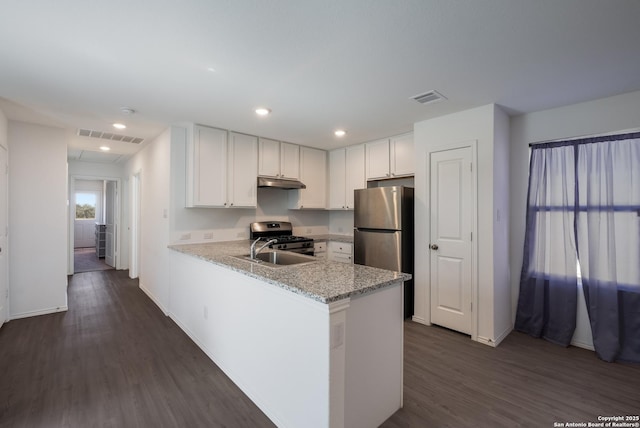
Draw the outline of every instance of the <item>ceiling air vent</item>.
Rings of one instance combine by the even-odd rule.
[[[438,102],[447,99],[447,98],[435,90],[433,90],[412,97],[410,98],[422,104],[426,104]]]
[[[81,136],[97,138],[116,141],[120,141],[129,143],[138,144],[143,143],[144,139],[139,137],[127,136],[106,132],[84,129],[77,129],[77,135]]]

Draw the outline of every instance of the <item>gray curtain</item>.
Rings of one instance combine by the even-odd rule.
[[[577,260],[579,266],[592,332],[595,351],[599,357],[607,361],[640,362],[640,133],[634,133],[536,145],[532,147],[524,255],[515,329],[567,346],[570,342],[575,328],[577,298]]]
[[[594,348],[599,357],[607,361],[623,360],[640,363],[640,134],[629,134],[624,136],[608,137],[583,141],[577,147],[578,214],[577,219],[577,240],[583,287],[593,335]]]
[[[538,145],[532,148],[530,169],[524,255],[515,328],[536,337],[542,337],[557,344],[568,346],[575,330],[577,305],[577,268],[575,234],[575,151],[572,145],[560,146]]]

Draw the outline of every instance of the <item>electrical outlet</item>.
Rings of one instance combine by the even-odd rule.
[[[213,239],[213,232],[207,232],[203,234],[203,239]]]
[[[191,233],[185,233],[180,236],[180,240],[187,240],[191,239]]]

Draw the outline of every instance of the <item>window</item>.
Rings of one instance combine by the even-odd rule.
[[[76,192],[76,214],[75,219],[91,219],[95,220],[96,216],[97,196],[96,192]]]

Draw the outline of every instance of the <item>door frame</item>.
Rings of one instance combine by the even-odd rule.
[[[426,151],[426,184],[427,188],[426,213],[431,213],[431,155],[435,153],[464,148],[471,148],[472,165],[471,178],[471,231],[472,235],[471,250],[471,302],[472,306],[471,321],[471,339],[477,341],[478,335],[479,307],[478,302],[479,298],[478,287],[478,196],[477,182],[478,184],[477,140],[469,140],[461,142],[446,144],[430,147]],[[428,260],[429,269],[428,286],[425,295],[425,307],[428,314],[428,321],[431,325],[431,256]],[[429,225],[427,228],[427,242],[431,242],[431,223],[429,218]]]
[[[9,247],[10,242],[9,231],[9,164],[9,150],[7,146],[5,146],[3,141],[0,141],[0,150],[4,150],[4,164],[0,164],[0,174],[4,175],[5,179],[6,192],[5,193],[5,200],[0,201],[0,209],[5,209],[5,216],[6,224],[0,224],[0,228],[5,228],[4,232],[0,232],[6,234],[5,248],[1,249],[6,260],[6,268],[5,273],[1,279],[4,283],[6,288],[5,295],[0,298],[6,299],[4,303],[5,318],[0,320],[0,327],[2,327],[5,323],[10,321],[11,317],[10,304],[11,297],[10,280]]]
[[[71,202],[75,200],[75,194],[76,180],[115,181],[118,193],[115,224],[116,226],[116,245],[114,251],[116,252],[115,259],[115,269],[121,269],[121,253],[120,249],[121,243],[121,228],[122,196],[122,181],[120,177],[100,176],[76,175],[71,175],[69,182],[68,205],[69,209],[68,228],[68,275],[74,275],[74,233],[75,210]]]
[[[129,212],[131,213],[129,228],[130,228],[130,240],[129,247],[130,251],[129,258],[129,277],[132,279],[138,278],[140,270],[140,248],[141,196],[142,170],[137,170],[131,177],[130,184],[131,182],[130,208]]]

